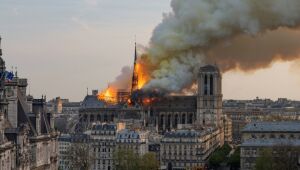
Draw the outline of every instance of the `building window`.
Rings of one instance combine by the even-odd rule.
[[[208,84],[207,75],[205,75],[204,80],[204,95],[207,95],[208,93]]]
[[[210,95],[213,95],[213,90],[214,86],[213,82],[214,83],[213,79],[213,75],[211,75],[210,78]]]
[[[281,134],[280,137],[281,139],[285,139],[285,135],[283,134]]]

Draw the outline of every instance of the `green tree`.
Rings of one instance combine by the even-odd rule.
[[[227,159],[227,155],[230,153],[231,149],[231,148],[228,144],[224,144],[222,147],[217,149],[211,156],[209,160],[209,163],[210,167],[216,168],[221,166],[222,163],[226,163]]]
[[[232,169],[239,169],[240,167],[240,148],[238,148],[240,147],[236,148],[235,152],[230,156],[228,160],[228,164],[231,168]]]
[[[69,159],[70,167],[75,170],[89,170],[91,165],[95,160],[93,155],[91,154],[90,153],[90,149],[89,144],[85,143],[72,143],[67,152],[68,157]]]
[[[222,149],[222,151],[226,154],[224,155],[228,155],[232,149],[229,144],[225,143],[221,149]]]
[[[299,147],[295,147],[291,145],[281,145],[272,148],[273,152],[273,162],[275,165],[274,170],[280,170],[284,169],[293,170],[298,170],[299,168],[298,163],[298,159],[300,154],[300,150]]]
[[[140,169],[145,170],[157,170],[159,167],[159,163],[156,158],[156,155],[153,153],[149,153],[145,154],[142,158],[140,162]]]
[[[272,157],[272,153],[273,153],[272,149],[268,148],[267,148],[260,150],[260,156],[257,158],[255,168],[257,170],[269,170],[273,169],[274,165],[273,159]]]
[[[118,149],[114,154],[114,158],[116,169],[117,170],[156,170],[159,168],[159,164],[154,153],[148,153],[142,156],[140,156],[132,150],[128,149],[129,150],[122,149]]]
[[[260,156],[257,158],[256,163],[255,169],[258,170],[271,170],[269,169],[276,170],[280,170],[284,169],[293,170],[297,170],[299,169],[298,162],[298,158],[300,154],[300,150],[299,147],[295,147],[291,145],[278,145],[268,148],[262,149],[260,152]]]
[[[133,150],[127,149],[129,150],[122,149],[118,149],[114,154],[114,158],[116,169],[117,170],[139,170],[139,167],[140,159],[138,155],[139,154],[134,153]]]

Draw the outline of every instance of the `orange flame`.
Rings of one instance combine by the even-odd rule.
[[[108,103],[116,103],[117,101],[117,94],[116,89],[112,87],[108,87],[107,89],[103,91],[98,94],[98,99],[102,101],[104,101]]]
[[[136,64],[134,69],[134,73],[137,74],[138,80],[138,89],[142,89],[150,80],[151,79],[150,76],[149,65],[148,67],[149,62],[147,59],[147,57],[142,57],[140,58],[139,58]],[[116,104],[118,101],[117,93],[118,89],[115,87],[113,87],[109,86],[109,87],[98,94],[98,99],[105,102],[110,103]],[[128,104],[132,104],[132,102],[129,98],[127,102]],[[129,87],[125,87],[121,89],[126,89]],[[148,101],[145,103],[149,103],[152,101]],[[129,80],[128,82],[130,82]]]
[[[138,89],[142,89],[145,84],[150,80],[150,78],[148,74],[146,69],[145,68],[141,63],[137,63],[136,66],[135,71],[138,75]]]

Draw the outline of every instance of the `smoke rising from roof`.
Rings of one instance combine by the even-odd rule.
[[[223,72],[234,69],[238,69],[244,71],[249,71],[270,66],[275,60],[288,61],[297,59],[299,55],[300,43],[299,44],[300,32],[291,29],[296,29],[300,24],[300,0],[183,0],[171,0],[172,12],[164,14],[163,20],[154,30],[146,56],[150,59],[149,67],[153,68],[150,74],[152,78],[149,83],[145,86],[145,89],[159,89],[171,92],[176,92],[191,86],[195,82],[198,70],[201,65],[217,63]]]
[[[116,91],[118,89],[122,89],[126,90],[130,89],[130,87],[131,79],[130,79],[132,75],[133,69],[128,66],[124,66],[121,71],[120,75],[117,76],[113,82],[109,83],[109,86],[113,87]]]

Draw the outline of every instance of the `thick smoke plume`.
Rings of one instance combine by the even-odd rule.
[[[158,89],[170,92],[178,92],[192,86],[195,81],[199,67],[205,64],[217,64],[223,72],[234,69],[238,69],[244,71],[249,71],[270,66],[275,60],[289,61],[294,60],[299,57],[300,47],[300,36],[298,31],[295,31],[300,24],[300,0],[172,0],[171,4],[172,8],[172,12],[165,14],[162,22],[155,29],[152,36],[148,50],[144,57],[151,61],[148,65],[151,71],[148,73],[152,79],[144,86],[144,89]]]
[[[113,82],[109,83],[109,85],[112,89],[113,87],[115,91],[119,89],[123,89],[126,90],[131,88],[130,86],[131,82],[132,72],[133,69],[128,66],[126,66],[122,68],[120,75],[116,77],[116,78]]]

